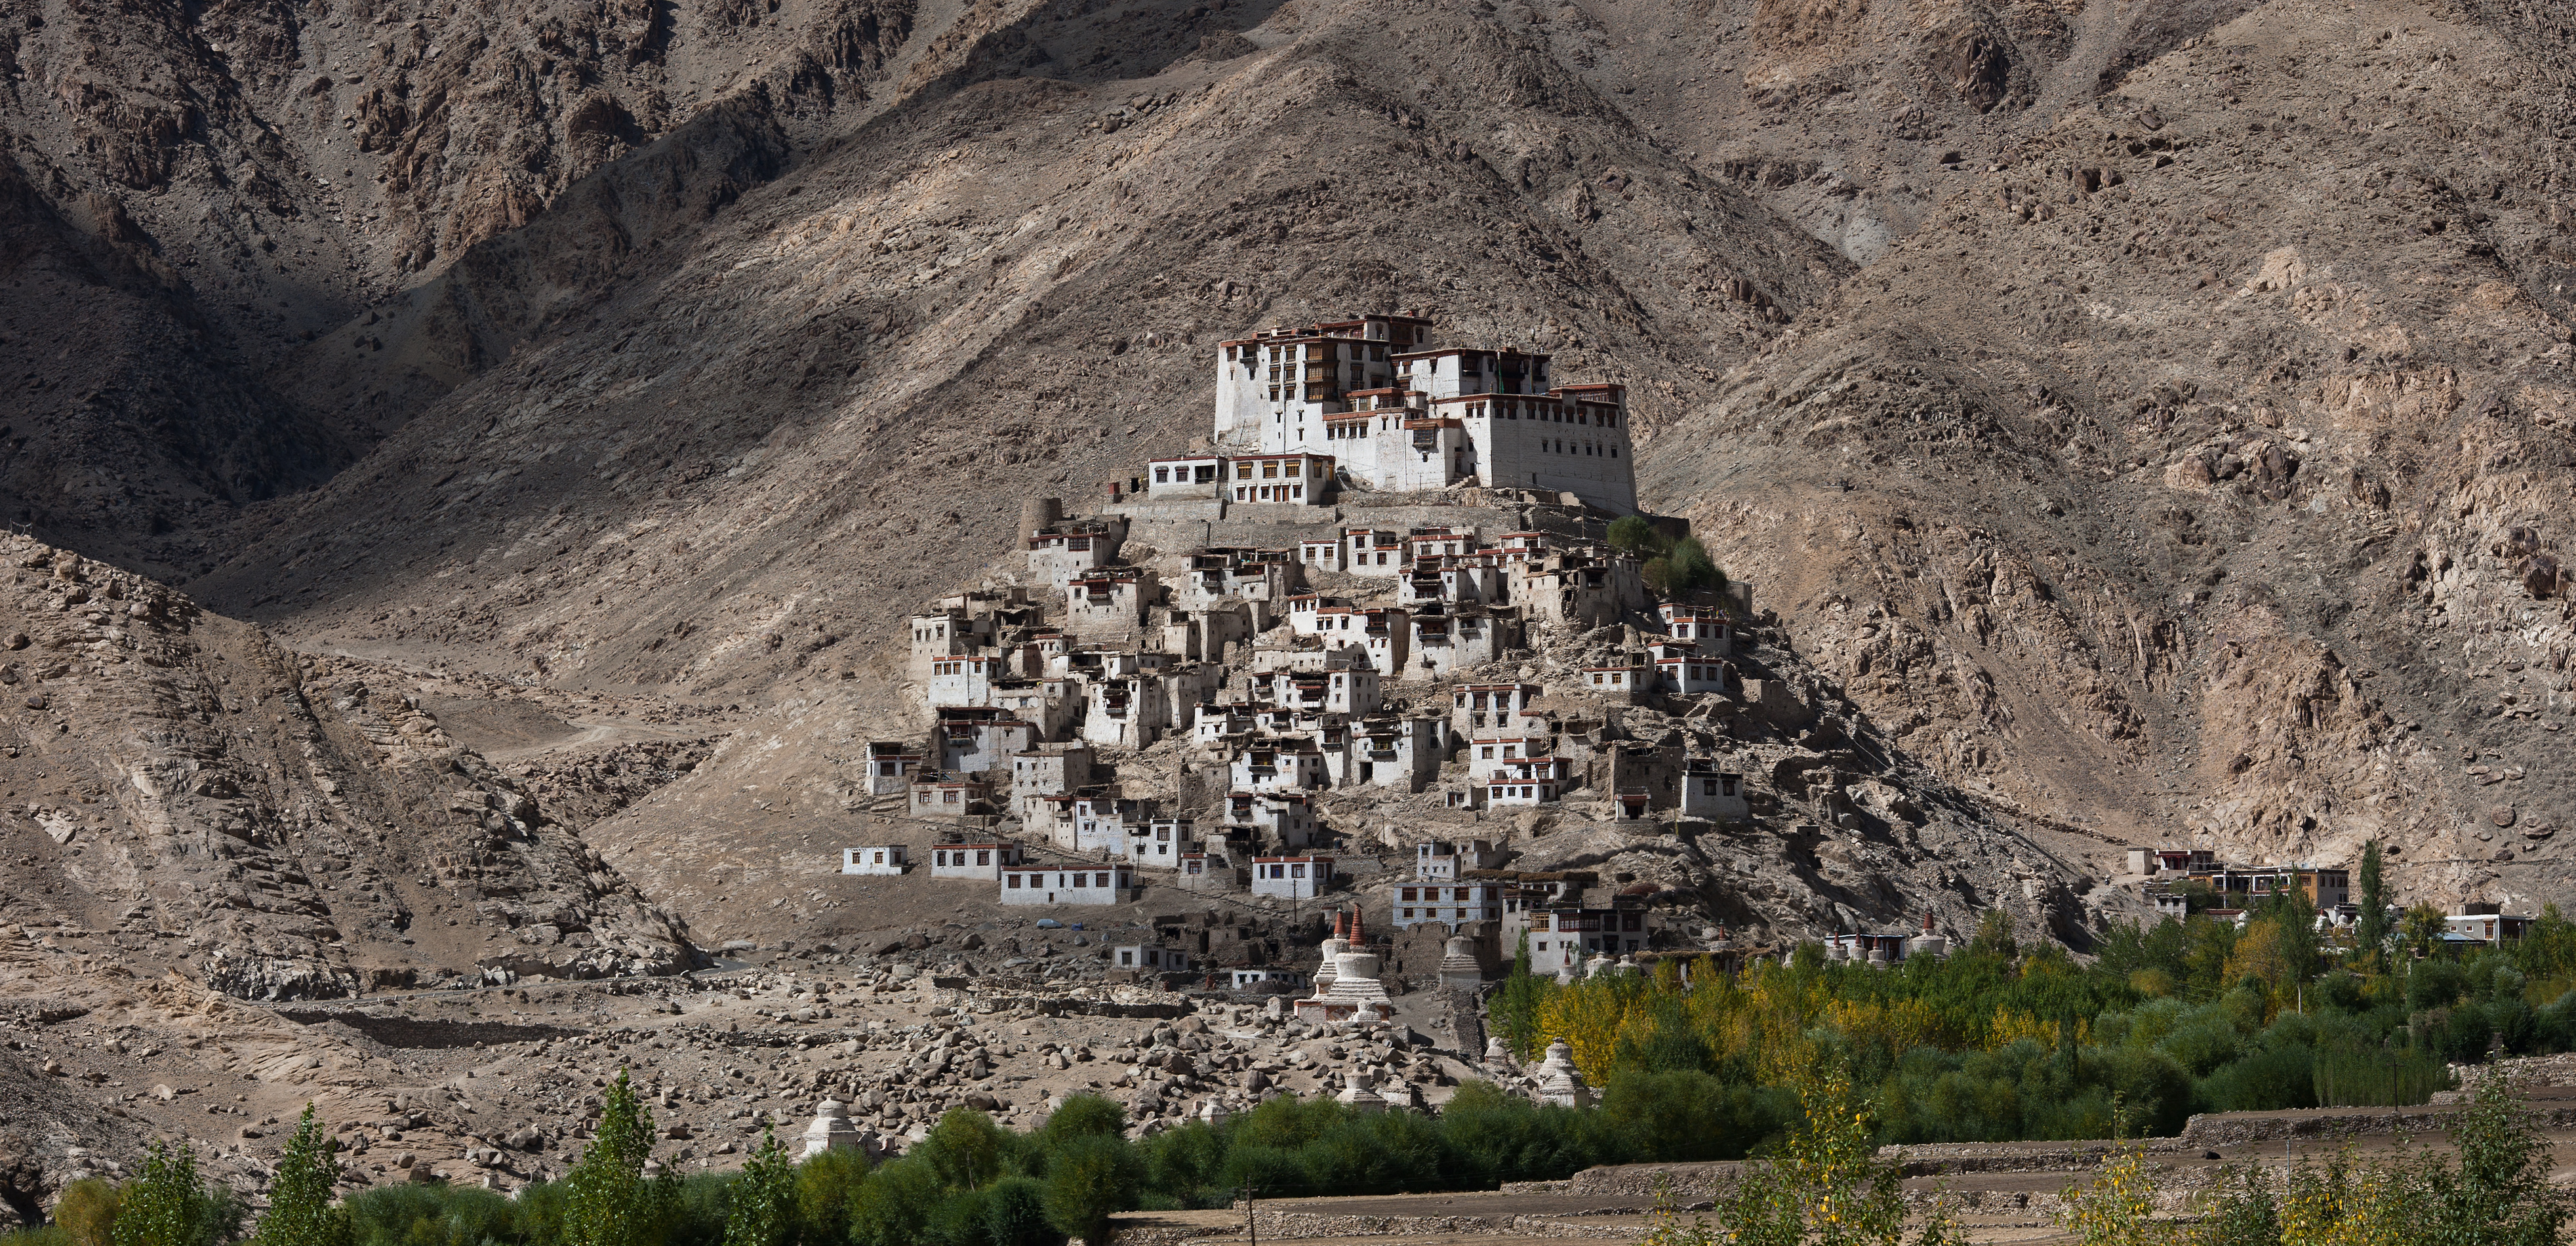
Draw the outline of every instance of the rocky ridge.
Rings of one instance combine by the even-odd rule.
[[[688,941],[668,918],[603,870],[596,855],[549,821],[513,779],[447,736],[412,694],[278,647],[257,629],[209,614],[164,586],[22,537],[0,541],[9,581],[0,679],[16,702],[0,752],[0,786],[12,815],[2,922],[41,941],[49,960],[103,975],[154,977],[167,968],[228,994],[269,999],[323,998],[477,972],[569,976],[664,972],[692,964]]]

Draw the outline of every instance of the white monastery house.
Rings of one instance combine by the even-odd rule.
[[[1318,505],[1336,478],[1389,492],[1437,490],[1463,484],[1568,492],[1601,511],[1622,515],[1637,511],[1625,386],[1609,382],[1562,384],[1553,376],[1550,356],[1514,350],[1430,345],[1431,321],[1415,317],[1374,315],[1294,329],[1282,327],[1218,345],[1215,454],[1150,463],[1149,496]]]

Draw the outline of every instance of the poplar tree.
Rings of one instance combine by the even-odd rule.
[[[2376,840],[2366,844],[2359,872],[2360,900],[2356,932],[2357,949],[2367,964],[2376,964],[2383,955],[2390,931],[2381,850]]]
[[[252,1239],[253,1246],[350,1246],[354,1233],[345,1210],[330,1205],[342,1169],[336,1155],[337,1143],[320,1129],[312,1103],[307,1103],[293,1135],[288,1140],[268,1192],[269,1208],[259,1221]]]
[[[608,1093],[594,1139],[566,1179],[570,1188],[564,1224],[564,1246],[650,1246],[658,1240],[677,1199],[672,1182],[644,1175],[652,1144],[652,1119],[631,1088],[628,1075],[622,1070]]]
[[[149,1144],[141,1173],[122,1187],[112,1235],[113,1246],[205,1246],[230,1236],[238,1222],[238,1204],[227,1195],[209,1193],[203,1186],[193,1151],[185,1141],[174,1143],[157,1140]]]
[[[771,1129],[764,1131],[764,1140],[727,1191],[724,1246],[785,1246],[794,1235],[797,1193],[796,1171],[784,1148]]]

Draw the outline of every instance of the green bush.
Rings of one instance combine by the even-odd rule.
[[[402,1182],[369,1188],[349,1196],[344,1204],[356,1246],[477,1246],[486,1241],[501,1243],[530,1240],[558,1240],[561,1186],[531,1186],[518,1203],[483,1188]]]
[[[1218,1130],[1201,1121],[1194,1121],[1154,1136],[1141,1144],[1149,1187],[1169,1194],[1188,1204],[1205,1204],[1222,1200],[1214,1189],[1221,1176],[1227,1142]]]
[[[103,1178],[86,1176],[65,1186],[52,1213],[53,1222],[70,1236],[76,1246],[114,1246],[114,1226],[121,1204],[121,1194],[117,1187]]]
[[[863,1153],[855,1148],[829,1149],[798,1166],[795,1176],[795,1207],[797,1240],[804,1246],[842,1246],[848,1239],[850,1197],[867,1179],[871,1166]]]
[[[910,1156],[930,1165],[945,1185],[953,1189],[975,1189],[992,1181],[1002,1170],[1006,1147],[1005,1134],[984,1112],[962,1107],[947,1111]]]
[[[1616,1073],[1604,1089],[1601,1112],[1615,1135],[1633,1149],[1635,1161],[1674,1162],[1741,1158],[1754,1144],[1786,1127],[1785,1106],[1777,1096],[1743,1084],[1729,1084],[1707,1073],[1694,1070],[1663,1072],[1639,1070]]]
[[[1132,1147],[1120,1136],[1094,1133],[1077,1137],[1052,1150],[1042,1203],[1049,1222],[1062,1233],[1083,1239],[1087,1246],[1107,1246],[1111,1233],[1110,1216],[1134,1207],[1143,1188],[1144,1166]]]
[[[967,1188],[953,1190],[938,1202],[930,1212],[921,1240],[928,1246],[987,1246],[989,1198],[981,1189]]]
[[[853,1246],[912,1246],[922,1235],[942,1196],[942,1182],[932,1166],[910,1156],[884,1164],[873,1171],[849,1199],[848,1242]]]
[[[1660,531],[1647,519],[1638,515],[1630,515],[1611,521],[1606,532],[1606,541],[1616,550],[1642,560],[1663,554],[1669,545]]]
[[[1076,1095],[1068,1098],[1050,1115],[1033,1140],[1042,1149],[1053,1150],[1077,1138],[1092,1136],[1119,1136],[1126,1127],[1125,1110],[1112,1101],[1097,1095]]]
[[[2426,1103],[2433,1092],[2449,1088],[2450,1078],[2445,1063],[2428,1052],[2337,1046],[2318,1051],[2312,1070],[2313,1100],[2323,1107],[2374,1106],[2411,1106]]]
[[[1066,1237],[1048,1222],[1044,1206],[1045,1184],[1026,1177],[1006,1177],[984,1191],[985,1241],[989,1246],[1061,1246]]]

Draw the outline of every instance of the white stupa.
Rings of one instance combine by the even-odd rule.
[[[1361,1069],[1351,1069],[1344,1075],[1345,1087],[1335,1098],[1352,1112],[1375,1113],[1384,1111],[1388,1102],[1373,1089],[1373,1077]]]
[[[1572,1062],[1570,1045],[1560,1036],[1548,1046],[1545,1059],[1536,1074],[1538,1097],[1543,1102],[1578,1108],[1589,1106],[1594,1100],[1594,1093],[1584,1082],[1579,1071]]]
[[[1336,916],[1336,937],[1325,941],[1328,957],[1316,976],[1316,994],[1295,1004],[1295,1013],[1300,1021],[1326,1023],[1391,1020],[1395,1008],[1378,978],[1380,959],[1368,951],[1357,908]]]
[[[865,1149],[863,1135],[848,1119],[846,1105],[836,1099],[827,1098],[818,1107],[816,1116],[803,1135],[804,1148],[799,1160],[810,1160],[832,1149]]]

